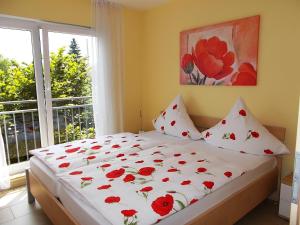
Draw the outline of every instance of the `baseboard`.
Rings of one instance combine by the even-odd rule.
[[[19,188],[17,187],[25,186],[26,184],[26,180],[25,171],[24,173],[20,173],[12,176],[10,178],[11,185],[10,189]]]

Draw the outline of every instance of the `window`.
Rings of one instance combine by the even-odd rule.
[[[5,17],[0,17],[0,124],[6,149],[7,161],[12,169],[12,173],[16,172],[14,168],[22,169],[29,157],[29,150],[44,146],[67,142],[74,140],[94,137],[94,128],[91,93],[91,79],[90,74],[91,66],[89,62],[90,58],[89,54],[91,46],[91,30],[87,28]]]

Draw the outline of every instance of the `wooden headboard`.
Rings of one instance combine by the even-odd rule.
[[[221,119],[211,117],[194,115],[190,115],[191,118],[195,125],[199,131],[202,131],[211,127],[215,126]],[[271,134],[272,134],[281,141],[284,142],[286,129],[281,127],[271,126],[265,125],[265,126]]]

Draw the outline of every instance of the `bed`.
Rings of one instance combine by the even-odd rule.
[[[252,172],[242,177],[238,180],[235,180],[207,197],[205,204],[195,204],[187,208],[189,210],[183,210],[162,221],[161,224],[174,224],[175,222],[179,224],[233,224],[266,198],[278,188],[281,166],[281,159],[274,157],[259,161]],[[38,169],[34,168],[35,172],[27,171],[29,198],[30,202],[33,202],[34,198],[39,202],[48,216],[54,224],[90,224],[88,225],[111,224],[91,207],[87,204],[83,204],[82,200],[71,194],[67,188],[60,188],[59,193],[60,201],[51,192],[51,185],[48,185],[47,181],[41,181],[40,177],[44,177],[37,174]],[[192,119],[200,131],[215,124],[220,120],[212,118],[197,116],[191,116]],[[285,129],[276,127],[267,127],[277,138],[283,141],[284,137]],[[45,186],[42,182],[47,183]]]

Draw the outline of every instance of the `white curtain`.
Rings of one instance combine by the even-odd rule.
[[[92,0],[93,4],[92,11],[93,27],[95,31],[95,37],[93,41],[92,74],[93,107],[96,133],[96,137],[107,134],[113,134],[123,131],[123,74],[122,76],[123,68],[122,29],[122,9],[120,5],[104,0]]]
[[[1,132],[1,128],[0,131],[0,190],[8,189],[10,186],[9,172],[8,169],[6,159],[5,149],[3,139]]]

